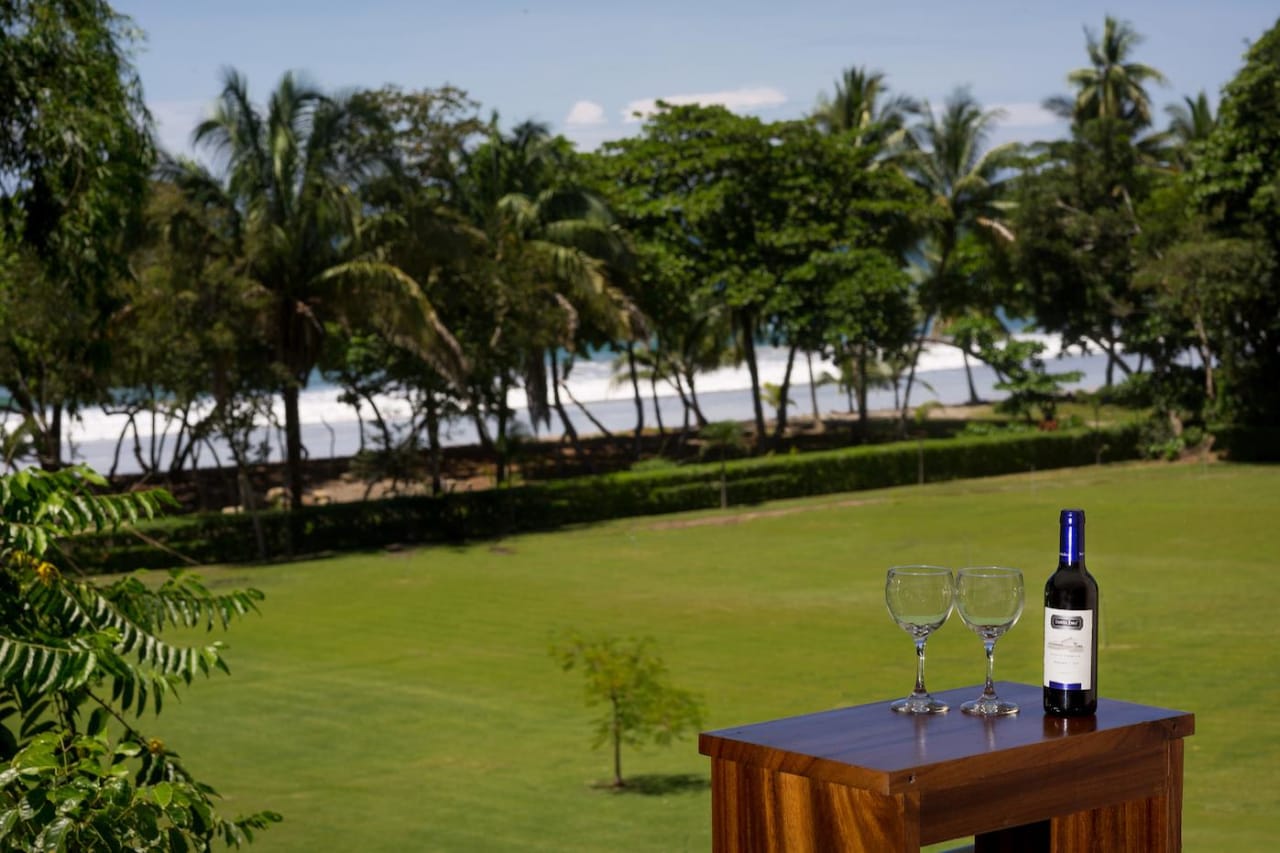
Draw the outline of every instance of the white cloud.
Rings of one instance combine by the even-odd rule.
[[[787,98],[779,89],[772,87],[758,87],[697,94],[680,94],[631,101],[623,110],[624,120],[629,123],[637,123],[658,110],[656,104],[659,100],[672,105],[720,105],[735,111],[756,109],[779,106],[787,102]]]
[[[1011,127],[1047,127],[1065,123],[1063,119],[1055,114],[1043,108],[1040,103],[1030,102],[1016,102],[1014,103],[994,104],[991,108],[1002,110],[1004,114],[1000,120],[1000,124]]]
[[[603,106],[598,103],[588,100],[579,100],[573,104],[565,120],[565,124],[572,127],[580,127],[604,124],[607,122]]]

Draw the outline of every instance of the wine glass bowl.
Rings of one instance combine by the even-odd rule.
[[[895,622],[915,640],[917,656],[917,676],[914,690],[909,696],[890,704],[891,709],[899,713],[918,714],[935,714],[947,712],[949,706],[929,695],[924,683],[925,644],[929,635],[943,625],[951,612],[954,598],[954,583],[951,571],[943,567],[924,565],[909,565],[891,567],[886,574],[885,598],[887,607]]]
[[[962,712],[983,716],[1001,716],[1018,713],[1017,703],[1001,699],[996,695],[993,678],[994,647],[997,640],[1016,624],[1022,613],[1025,600],[1023,573],[1015,568],[986,566],[962,568],[958,573],[956,580],[956,607],[964,623],[983,640],[987,661],[987,672],[983,693],[978,699],[963,703],[961,707]]]

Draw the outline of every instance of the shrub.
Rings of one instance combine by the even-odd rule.
[[[215,791],[195,778],[169,746],[144,732],[143,713],[161,711],[164,701],[197,678],[226,668],[221,642],[207,641],[191,646],[170,644],[162,635],[167,628],[224,627],[234,618],[256,610],[262,593],[252,590],[212,594],[191,576],[176,573],[155,589],[131,575],[102,585],[72,578],[52,564],[55,539],[86,530],[103,530],[149,517],[171,500],[161,491],[106,496],[97,492],[106,482],[87,468],[73,468],[55,472],[28,470],[0,477],[0,722],[0,836],[5,850],[207,850],[216,839],[237,847],[280,818],[272,811],[231,819],[219,815]]]
[[[307,507],[295,512],[272,510],[257,514],[268,556],[379,548],[395,543],[441,543],[493,537],[617,518],[715,508],[721,504],[721,462],[714,462],[648,471],[631,471],[496,489]],[[738,504],[910,484],[921,478],[932,481],[988,476],[1131,459],[1139,456],[1139,427],[1130,425],[1098,431],[1031,432],[928,440],[729,461],[723,468],[729,501]],[[252,516],[210,514],[172,520],[143,529],[148,543],[112,534],[80,537],[63,545],[67,554],[81,569],[102,571],[174,565],[183,556],[200,563],[259,561]]]

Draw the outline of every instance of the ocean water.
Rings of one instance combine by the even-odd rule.
[[[154,454],[166,463],[172,452],[177,424],[140,420],[128,433],[117,460],[117,446],[127,423],[126,417],[90,408],[67,427],[68,457],[105,473],[115,464],[118,473],[135,473],[141,470],[134,456],[135,440],[146,457]],[[345,457],[360,448],[360,420],[354,407],[339,401],[341,389],[321,383],[305,389],[300,398],[303,443],[309,458]],[[567,382],[570,391],[609,431],[624,432],[635,428],[635,403],[628,375],[615,378],[611,358],[576,361]],[[962,404],[969,398],[961,353],[952,346],[933,345],[922,352],[911,402],[914,406],[931,399],[946,404]],[[725,367],[698,377],[698,399],[709,420],[747,420],[753,417],[748,370],[744,367]],[[1043,356],[1052,372],[1082,370],[1084,377],[1067,388],[1095,388],[1105,381],[1106,357],[1063,350],[1057,337],[1024,333],[1020,338],[1039,340],[1047,346]],[[792,375],[790,416],[807,417],[812,414],[808,369],[804,357],[798,354]],[[508,399],[525,434],[557,439],[563,432],[558,417],[553,411],[551,427],[535,431],[527,418],[525,392],[513,389]],[[758,350],[760,381],[781,384],[785,372],[786,350],[764,346]],[[680,426],[684,416],[681,402],[673,387],[659,382],[657,406],[666,427]],[[474,424],[467,419],[451,422],[442,431],[442,442],[448,446],[479,443]],[[847,397],[833,384],[817,388],[818,411],[823,415],[848,411]],[[1005,395],[994,388],[997,378],[991,369],[972,361],[974,383],[981,398],[995,401]],[[386,397],[377,401],[384,418],[402,427],[409,417],[405,401]],[[227,448],[215,444],[213,450],[204,447],[196,458],[200,467],[232,464]],[[567,398],[565,404],[575,429],[583,435],[599,431]],[[874,411],[894,406],[893,389],[870,391],[867,406]],[[283,458],[283,430],[263,431],[273,462]],[[655,405],[647,382],[641,382],[647,428],[656,426]],[[839,372],[832,363],[813,360],[814,377]],[[276,419],[283,424],[283,406],[276,400]],[[767,408],[767,419],[775,414]]]

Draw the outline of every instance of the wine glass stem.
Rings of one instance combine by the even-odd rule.
[[[996,694],[994,689],[993,674],[995,639],[984,639],[984,645],[987,663],[986,672],[986,680],[983,693],[983,698],[995,698]]]
[[[918,696],[927,695],[924,679],[925,675],[925,648],[927,637],[922,637],[915,640],[917,659],[917,671],[914,695]]]

